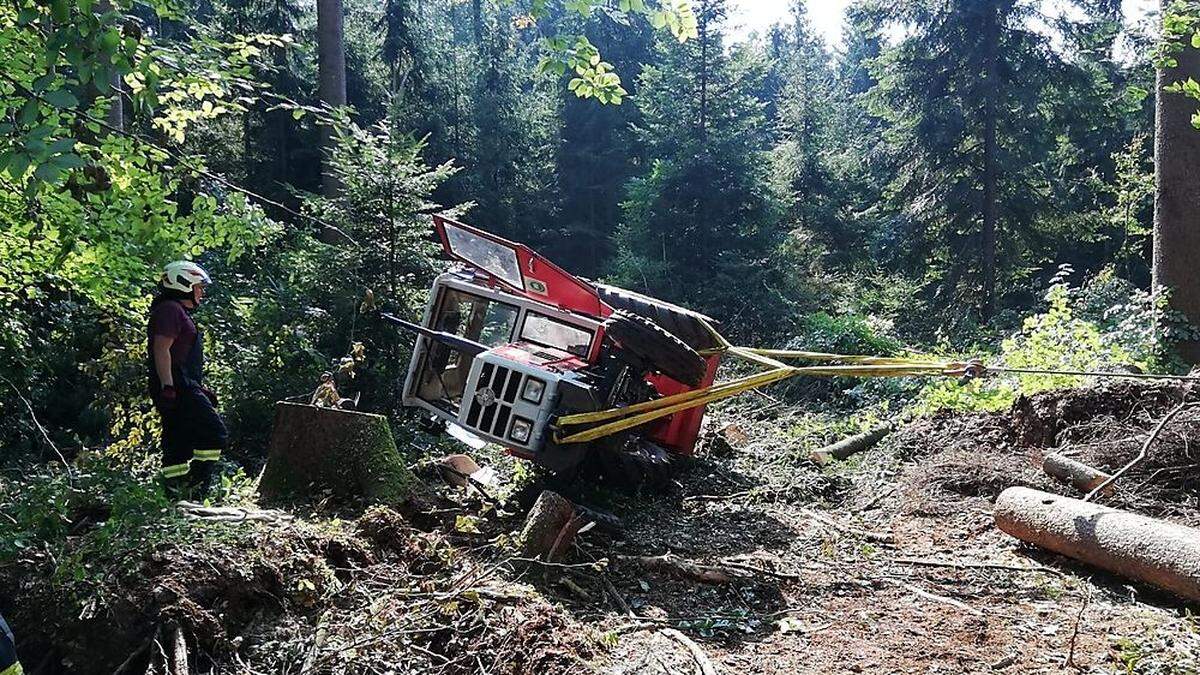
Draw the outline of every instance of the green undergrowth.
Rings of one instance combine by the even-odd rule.
[[[789,340],[789,348],[838,353],[904,356],[939,361],[980,361],[988,366],[1043,370],[1153,372],[1180,372],[1181,366],[1169,358],[1166,344],[1187,334],[1188,329],[1168,311],[1165,297],[1144,292],[1106,270],[1081,285],[1071,286],[1069,268],[1064,267],[1048,286],[1042,307],[999,338],[983,332],[963,336],[958,344],[946,337],[937,345],[905,349],[887,321],[858,316],[811,315],[803,324],[809,332]],[[770,429],[768,442],[779,447],[770,455],[769,463],[794,465],[805,462],[813,450],[887,422],[901,423],[940,411],[993,412],[1008,410],[1019,397],[1098,383],[1099,379],[1066,375],[991,373],[979,378],[938,377],[822,378],[799,376],[764,391],[774,402],[749,394],[716,406],[723,419]],[[856,458],[821,468],[823,472],[850,475],[858,470]],[[748,374],[755,368],[736,363],[725,368],[722,379]]]
[[[1031,370],[1177,372],[1183,367],[1169,356],[1168,343],[1196,333],[1168,309],[1166,295],[1143,292],[1108,269],[1077,286],[1070,285],[1071,269],[1065,265],[1051,282],[1045,294],[1043,308],[1025,318],[1003,338],[989,338],[986,333],[961,336],[958,342],[945,337],[936,345],[905,350],[887,332],[888,322],[851,316],[838,319],[824,315],[805,323],[814,331],[791,340],[793,348],[877,355],[904,355],[919,359],[962,361],[977,359],[988,366]],[[831,397],[818,402],[821,408],[838,407],[860,411],[865,419],[887,415],[906,417],[946,410],[965,412],[989,412],[1007,409],[1019,396],[1089,384],[1094,378],[1052,374],[991,373],[981,378],[966,380],[951,377],[842,380]]]
[[[248,534],[248,526],[188,520],[174,507],[153,475],[151,457],[133,463],[110,456],[97,455],[76,460],[69,473],[59,464],[36,465],[0,477],[0,568],[32,570],[65,602],[90,615],[107,604],[113,579],[135,573],[149,554],[167,547],[234,543]],[[252,502],[254,485],[240,469],[227,468],[208,502],[214,505],[243,505]]]
[[[1070,288],[1063,273],[1050,287],[1045,297],[1047,309],[1024,319],[1020,329],[1001,342],[997,351],[979,354],[957,353],[950,356],[961,361],[979,357],[986,365],[1031,370],[1161,372],[1177,370],[1180,366],[1168,359],[1165,345],[1172,332],[1181,330],[1171,321],[1164,296],[1155,296],[1133,289],[1109,274],[1103,274],[1080,288]],[[923,388],[909,410],[917,415],[939,410],[974,411],[996,411],[1006,409],[1020,396],[1085,385],[1095,378],[1052,374],[1010,374],[1002,373],[963,383],[952,379],[932,380]]]

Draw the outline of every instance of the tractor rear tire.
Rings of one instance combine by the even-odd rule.
[[[631,291],[601,283],[593,283],[599,296],[605,303],[616,309],[645,317],[657,324],[695,350],[712,349],[720,346],[719,341],[710,328],[717,325],[716,321],[694,311]]]
[[[686,463],[685,458],[675,456],[660,446],[644,439],[629,437],[615,442],[599,442],[591,448],[588,456],[569,480],[580,489],[600,486],[626,493],[662,493],[668,490]]]
[[[705,359],[681,340],[648,318],[618,309],[604,323],[606,334],[626,350],[652,368],[681,383],[691,386],[698,386],[705,374],[707,367]]]

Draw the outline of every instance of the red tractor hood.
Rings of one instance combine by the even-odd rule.
[[[594,286],[564,270],[523,244],[509,241],[465,224],[440,215],[434,215],[433,219],[437,233],[448,256],[469,266],[488,278],[490,282],[531,299],[553,305],[565,310],[603,319],[610,315],[613,309],[600,298]]]

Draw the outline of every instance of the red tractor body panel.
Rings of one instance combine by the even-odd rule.
[[[683,455],[688,456],[693,454],[707,406],[700,406],[683,411],[678,412],[666,418],[663,424],[651,434],[651,438]],[[656,374],[649,377],[650,382],[661,395],[666,396],[691,391],[695,388],[684,385],[666,376]],[[714,383],[720,360],[720,354],[714,354],[706,358],[707,368],[705,375],[698,388],[708,387]]]
[[[595,288],[590,284],[572,275],[523,244],[509,241],[465,224],[436,214],[433,218],[437,232],[447,255],[476,269],[514,293],[567,310],[603,319],[610,315],[614,309],[601,300]],[[514,252],[518,265],[515,277],[511,274],[513,270],[502,263],[484,266],[488,262],[468,257],[451,240],[455,228],[485,239]]]

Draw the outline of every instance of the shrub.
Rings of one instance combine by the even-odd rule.
[[[986,362],[1019,369],[1091,371],[1133,367],[1142,370],[1155,370],[1163,365],[1163,333],[1155,327],[1155,318],[1161,315],[1162,300],[1103,273],[1082,288],[1072,289],[1067,283],[1070,268],[1064,268],[1054,279],[1045,297],[1048,306],[1045,311],[1026,318],[1020,330],[1002,342],[999,354]],[[1038,374],[1010,374],[973,381],[964,386],[949,380],[934,381],[922,390],[915,408],[919,412],[943,409],[989,411],[1007,408],[1018,395],[1080,385],[1084,378],[1070,375]]]

